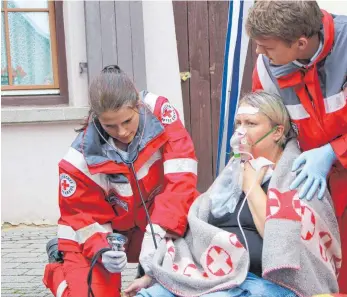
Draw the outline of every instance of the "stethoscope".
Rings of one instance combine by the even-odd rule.
[[[129,152],[129,157],[135,150],[135,156],[130,160],[126,160],[124,157],[115,146],[111,145],[108,140],[104,137],[97,126],[95,122],[95,117],[92,118],[92,121],[95,128],[101,138],[111,147],[113,151],[115,151],[122,161],[125,164],[129,167],[130,167],[132,173],[135,179],[137,189],[140,196],[141,201],[144,207],[147,219],[150,226],[152,236],[154,245],[157,250],[157,244],[153,227],[152,222],[150,218],[149,212],[144,199],[143,196],[136,173],[134,166],[134,162],[137,160],[140,146],[139,146],[143,136],[145,128],[146,120],[146,116],[147,112],[145,112],[144,124],[143,127],[140,139],[136,147],[133,151]]]
[[[145,202],[134,167],[134,163],[137,159],[139,154],[140,144],[144,133],[146,121],[146,111],[145,114],[144,123],[141,135],[141,137],[135,149],[128,153],[129,158],[134,151],[135,153],[134,157],[129,160],[124,158],[124,157],[115,146],[111,145],[108,140],[104,137],[97,126],[95,122],[95,116],[92,116],[92,120],[94,127],[101,138],[111,147],[113,151],[115,151],[125,165],[126,164],[130,169],[135,179],[137,189],[146,214],[147,219],[150,226],[152,238],[156,250],[157,248],[157,244],[153,227],[152,222],[150,218],[149,211]],[[88,297],[90,296],[95,297],[91,287],[92,279],[92,272],[95,265],[98,259],[102,254],[102,253],[110,250],[113,248],[105,248],[100,250],[96,253],[92,259],[90,268],[87,279],[88,287]]]

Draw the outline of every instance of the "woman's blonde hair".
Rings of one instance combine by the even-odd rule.
[[[256,91],[258,92],[247,93],[240,101],[239,106],[242,104],[247,104],[255,108],[258,108],[261,113],[268,117],[271,123],[272,127],[274,127],[277,125],[282,125],[284,128],[283,136],[279,139],[278,144],[284,146],[286,142],[288,136],[291,129],[290,119],[286,108],[281,99],[278,95],[272,94],[262,91]]]

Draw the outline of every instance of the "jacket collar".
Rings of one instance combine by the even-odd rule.
[[[333,46],[334,40],[334,23],[332,15],[322,9],[323,16],[322,23],[323,23],[323,27],[320,33],[323,41],[322,49],[310,63],[302,67],[298,64],[292,62],[285,65],[276,66],[269,63],[269,59],[265,56],[265,62],[269,65],[271,73],[277,78],[278,78],[293,74],[301,69],[305,69],[308,70],[313,68],[321,61],[326,58],[331,51]]]
[[[96,119],[90,122],[83,134],[81,146],[84,156],[89,168],[98,168],[100,169],[90,170],[99,172],[104,171],[111,171],[114,173],[128,171],[127,167],[119,155],[104,139],[108,140],[109,136],[102,127],[99,121]],[[145,107],[141,105],[140,110],[140,119],[138,131],[128,148],[128,152],[130,152],[129,160],[133,160],[136,159],[138,154],[145,149],[148,143],[160,136],[164,132],[164,128],[158,119]],[[100,168],[104,166],[104,170]]]

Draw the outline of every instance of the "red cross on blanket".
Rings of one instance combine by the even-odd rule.
[[[271,188],[268,192],[267,210],[266,211],[267,219],[276,219],[274,218],[286,219],[296,221],[301,221],[301,206],[299,198],[296,190],[288,191],[283,193],[277,190],[278,189]]]

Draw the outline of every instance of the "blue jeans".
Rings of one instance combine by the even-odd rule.
[[[267,280],[261,278],[251,273],[248,273],[246,280],[240,285],[231,289],[202,295],[201,297],[297,297],[295,293],[285,288],[275,284]],[[139,291],[136,296],[140,297],[174,297],[176,296],[162,286],[157,283],[151,287]]]

